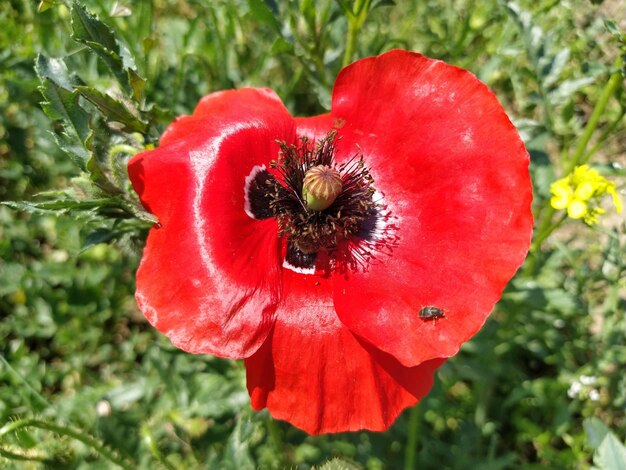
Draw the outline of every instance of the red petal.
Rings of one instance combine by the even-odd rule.
[[[246,89],[211,95],[201,103],[197,115],[180,119],[173,124],[163,137],[161,147],[136,155],[129,164],[130,178],[144,205],[159,218],[159,224],[150,232],[138,272],[136,296],[141,309],[151,323],[170,338],[175,345],[190,352],[214,354],[229,357],[247,357],[258,349],[270,331],[279,294],[281,249],[274,220],[255,221],[244,212],[244,180],[255,165],[268,164],[278,153],[277,139],[292,141],[295,137],[294,122],[284,106],[265,90]]]
[[[405,366],[414,366],[432,358],[452,356],[482,326],[506,284],[524,260],[529,245],[533,222],[530,207],[532,196],[528,170],[529,158],[517,132],[493,94],[469,72],[413,53],[393,51],[357,62],[341,72],[334,87],[332,117],[347,122],[340,132],[343,138],[338,144],[344,155],[351,155],[359,148],[392,215],[397,243],[390,256],[382,255],[363,272],[356,272],[335,284],[335,303],[341,321],[354,333],[394,356]],[[428,322],[420,318],[419,311],[427,305],[445,310],[445,318]]]
[[[433,374],[443,361],[438,359],[410,368],[404,367],[391,357],[369,346],[362,345],[337,318],[332,301],[332,281],[316,276],[304,276],[285,269],[283,275],[284,300],[279,308],[273,332],[262,347],[246,361],[248,387],[252,405],[257,410],[267,407],[274,418],[286,420],[310,434],[330,433],[366,429],[381,431],[389,427],[403,409],[414,404],[429,391],[433,383]]]
[[[177,117],[175,121],[171,123],[162,135],[160,142],[163,146],[181,138],[188,142],[198,137],[202,138],[205,119],[201,117],[210,115],[219,116],[226,121],[238,123],[238,116],[247,117],[252,121],[257,117],[265,116],[270,109],[283,115],[286,110],[282,102],[273,90],[266,88],[244,88],[236,90],[227,90],[215,92],[203,97],[195,108],[192,116],[185,116]]]
[[[329,131],[336,127],[330,112],[329,113],[311,117],[294,117],[296,123],[298,136],[305,136],[313,140],[319,140],[325,137]]]

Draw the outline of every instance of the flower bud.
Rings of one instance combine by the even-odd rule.
[[[329,207],[335,200],[342,190],[342,181],[340,173],[335,169],[325,165],[318,165],[308,170],[305,174],[303,184],[302,196],[307,208],[314,211],[321,211]]]

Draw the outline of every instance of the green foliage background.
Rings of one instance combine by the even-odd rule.
[[[576,164],[588,161],[623,189],[626,159],[625,93],[620,55],[625,53],[625,11],[621,1],[488,0],[354,1],[195,0],[85,1],[85,6],[111,27],[121,46],[117,56],[108,53],[117,43],[103,30],[79,30],[68,4],[50,1],[7,0],[0,4],[0,200],[31,202],[0,207],[0,467],[83,469],[114,468],[289,468],[552,469],[626,469],[626,337],[625,222],[610,210],[594,228],[560,218],[549,206],[549,185]],[[173,116],[190,112],[202,95],[221,89],[245,86],[271,86],[295,115],[312,115],[328,109],[332,84],[343,63],[396,47],[414,50],[471,70],[494,90],[524,137],[532,157],[537,233],[530,256],[481,332],[439,371],[434,389],[415,410],[409,410],[385,433],[366,432],[314,437],[249,409],[243,364],[177,351],[142,318],[133,301],[134,275],[149,222],[125,184],[124,162],[135,149],[152,144]],[[64,109],[75,126],[70,128],[48,118],[40,106],[44,93],[48,116]],[[65,57],[67,74],[60,73],[56,57]]]

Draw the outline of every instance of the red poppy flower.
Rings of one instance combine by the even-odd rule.
[[[246,360],[248,387],[254,409],[268,408],[271,414],[311,433],[386,429],[404,408],[417,402],[431,388],[434,371],[479,329],[527,253],[532,227],[529,157],[519,137],[494,95],[469,72],[414,53],[396,50],[355,62],[340,72],[334,88],[331,112],[314,118],[293,118],[272,90],[251,88],[214,93],[202,99],[192,115],[179,118],[165,131],[159,147],[136,155],[129,164],[129,176],[146,209],[157,216],[160,222],[150,232],[137,275],[136,299],[147,319],[183,350]]]

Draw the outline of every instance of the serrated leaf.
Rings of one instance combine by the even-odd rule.
[[[91,132],[89,127],[90,115],[80,105],[78,92],[74,89],[65,62],[61,59],[48,58],[40,54],[36,60],[35,70],[41,82],[40,90],[45,100],[41,105],[47,116],[54,120],[60,120],[63,125],[64,133],[59,136],[58,145],[74,158],[76,162],[84,168],[84,161],[89,155],[85,144]]]
[[[98,116],[91,120],[90,125],[91,133],[89,138],[86,143],[86,147],[90,150],[90,155],[85,164],[85,168],[89,178],[93,183],[105,192],[112,195],[120,194],[121,190],[114,185],[110,180],[108,175],[106,158],[109,150],[110,132],[103,119]]]
[[[134,88],[132,82],[135,78],[131,79],[129,75],[131,69],[136,77],[140,77],[136,73],[134,61],[129,52],[117,39],[112,29],[76,1],[72,5],[71,19],[72,27],[72,38],[77,41],[87,46],[99,56],[115,76],[122,86],[135,95]]]
[[[83,199],[99,199],[105,197],[104,193],[99,187],[95,185],[91,178],[86,174],[82,175],[71,179],[72,186],[71,190],[76,197]],[[40,195],[43,197],[58,197],[61,195],[47,192]],[[39,196],[40,194],[35,195]]]
[[[75,0],[72,5],[71,20],[72,18],[73,38],[81,42],[92,42],[100,45],[104,48],[119,55],[119,45],[110,27],[101,21],[94,15],[90,13]]]
[[[623,443],[620,442],[614,434],[609,432],[605,437],[599,447],[594,457],[594,464],[603,470],[622,470],[626,469],[626,448]]]
[[[102,113],[106,117],[107,121],[113,121],[118,122],[124,125],[123,130],[130,132],[138,132],[143,133],[147,132],[148,125],[142,122],[133,114],[129,111],[123,103],[94,88],[86,86],[79,86],[75,88],[79,93],[98,108]]]
[[[132,96],[137,102],[141,102],[143,99],[143,91],[146,84],[146,80],[138,75],[134,69],[130,68],[128,70],[127,68],[128,78],[132,91]]]
[[[119,201],[114,198],[101,198],[103,199],[86,200],[64,199],[59,199],[51,201],[30,202],[20,201],[5,201],[0,203],[17,210],[21,210],[32,213],[61,214],[71,211],[87,211],[107,207],[115,207],[119,206]]]
[[[76,139],[71,137],[66,132],[60,133],[54,134],[53,133],[56,145],[71,158],[73,162],[79,166],[83,171],[86,167],[86,161],[89,157],[89,153],[86,151],[84,143]]]

